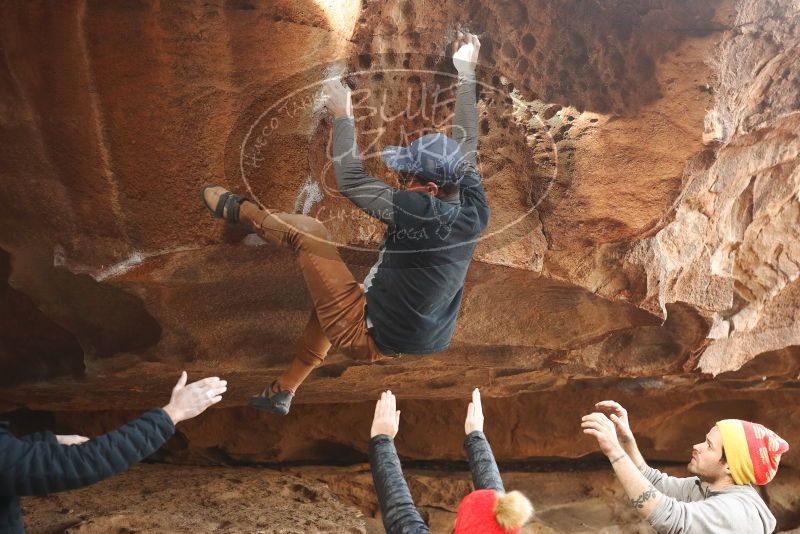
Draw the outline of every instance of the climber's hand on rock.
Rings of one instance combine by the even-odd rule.
[[[477,63],[480,47],[480,42],[474,34],[459,32],[457,39],[454,44],[453,64],[460,75],[470,74],[474,74]]]
[[[468,436],[471,432],[478,431],[483,431],[484,422],[484,418],[482,410],[481,399],[479,389],[475,388],[472,393],[472,402],[469,403],[465,423],[465,432]]]
[[[627,410],[617,402],[612,400],[605,400],[595,404],[595,408],[609,417],[610,420],[614,423],[619,440],[623,444],[634,442],[634,437],[630,428]]]
[[[64,445],[77,445],[89,441],[89,438],[84,436],[78,435],[56,435],[56,439],[59,444]]]
[[[351,92],[350,88],[338,80],[328,80],[323,85],[323,97],[325,101],[325,106],[334,117],[347,116],[352,116],[352,109]]]
[[[220,401],[227,388],[227,382],[216,377],[209,377],[187,385],[187,372],[183,371],[179,380],[173,389],[170,402],[163,408],[175,424],[194,417],[200,414],[212,405]]]
[[[581,426],[584,433],[594,436],[597,440],[600,449],[607,457],[616,456],[624,452],[619,442],[615,429],[615,424],[607,417],[603,413],[595,412],[582,418]]]
[[[396,409],[396,399],[390,390],[382,393],[380,398],[376,404],[374,416],[372,424],[370,436],[386,435],[393,439],[399,430],[400,411]]]

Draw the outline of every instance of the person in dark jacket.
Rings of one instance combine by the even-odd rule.
[[[478,132],[475,67],[480,46],[477,36],[467,34],[460,37],[452,60],[459,73],[451,138],[440,132],[426,134],[405,147],[389,146],[381,153],[386,166],[399,174],[400,189],[366,174],[356,141],[355,124],[350,90],[336,79],[324,85],[327,109],[333,117],[333,166],[339,191],[362,211],[388,225],[375,264],[361,285],[344,263],[323,224],[313,217],[269,210],[215,185],[202,191],[205,204],[215,217],[250,225],[267,241],[294,250],[313,304],[309,320],[294,349],[294,357],[287,370],[250,401],[250,406],[282,415],[287,414],[296,391],[333,347],[352,359],[373,362],[383,357],[404,354],[423,355],[442,351],[450,344],[461,304],[465,279],[479,237],[488,224],[489,210],[476,161]]]
[[[453,534],[504,534],[519,533],[522,527],[533,516],[533,507],[528,499],[518,491],[506,493],[490,446],[483,432],[483,416],[479,389],[473,391],[465,423],[466,437],[464,443],[475,490],[462,499],[458,507]],[[372,476],[380,507],[384,526],[387,534],[426,534],[430,531],[415,507],[403,474],[393,440],[399,428],[400,411],[396,410],[396,398],[390,391],[385,391],[377,403],[371,430],[369,453]]]
[[[177,423],[195,417],[220,400],[226,389],[226,381],[211,377],[186,385],[188,375],[184,371],[172,392],[170,401],[166,406],[148,411],[139,418],[116,430],[92,439],[81,436],[62,436],[45,431],[18,438],[9,432],[6,424],[0,425],[0,534],[14,534],[25,533],[20,504],[20,496],[42,495],[84,487],[126,470],[159,449],[173,434]]]

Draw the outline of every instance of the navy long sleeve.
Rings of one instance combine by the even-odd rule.
[[[41,432],[37,432],[27,435],[20,437],[19,440],[27,443],[44,442],[54,443],[57,444],[58,442],[56,436],[53,432],[47,431],[43,431]]]
[[[21,439],[16,438],[6,429],[0,427],[0,533],[19,533],[24,532],[18,496],[41,495],[84,487],[121,472],[150,455],[161,447],[174,434],[174,426],[168,415],[161,409],[155,409],[146,413],[140,418],[113,431],[78,445],[66,446],[58,444],[53,434]]]

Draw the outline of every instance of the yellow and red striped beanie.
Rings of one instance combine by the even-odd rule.
[[[716,424],[720,431],[724,450],[729,468],[734,482],[740,485],[749,484],[764,485],[771,481],[776,473],[781,455],[790,449],[788,443],[772,431],[759,424],[736,419],[719,420]]]

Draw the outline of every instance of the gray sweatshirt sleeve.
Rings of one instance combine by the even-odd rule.
[[[368,214],[388,224],[393,223],[394,216],[393,197],[395,189],[384,182],[366,174],[361,159],[355,139],[354,118],[342,116],[334,119],[333,124],[333,158],[334,170],[339,191],[359,208]]]
[[[456,93],[456,99],[453,129],[453,137],[460,145],[461,151],[470,167],[461,183],[461,187],[474,187],[480,183],[480,176],[476,169],[477,161],[478,125],[476,102],[476,80],[474,74],[459,75]]]
[[[673,477],[651,467],[647,466],[643,474],[651,484],[665,496],[682,500],[694,500],[693,493],[699,491],[696,477],[684,478]],[[701,497],[698,493],[697,497]]]
[[[646,519],[659,534],[714,534],[726,532],[767,533],[773,531],[768,525],[764,525],[757,512],[743,500],[733,495],[721,495],[713,496],[705,500],[696,502],[681,502],[676,499],[662,495],[656,507]]]

